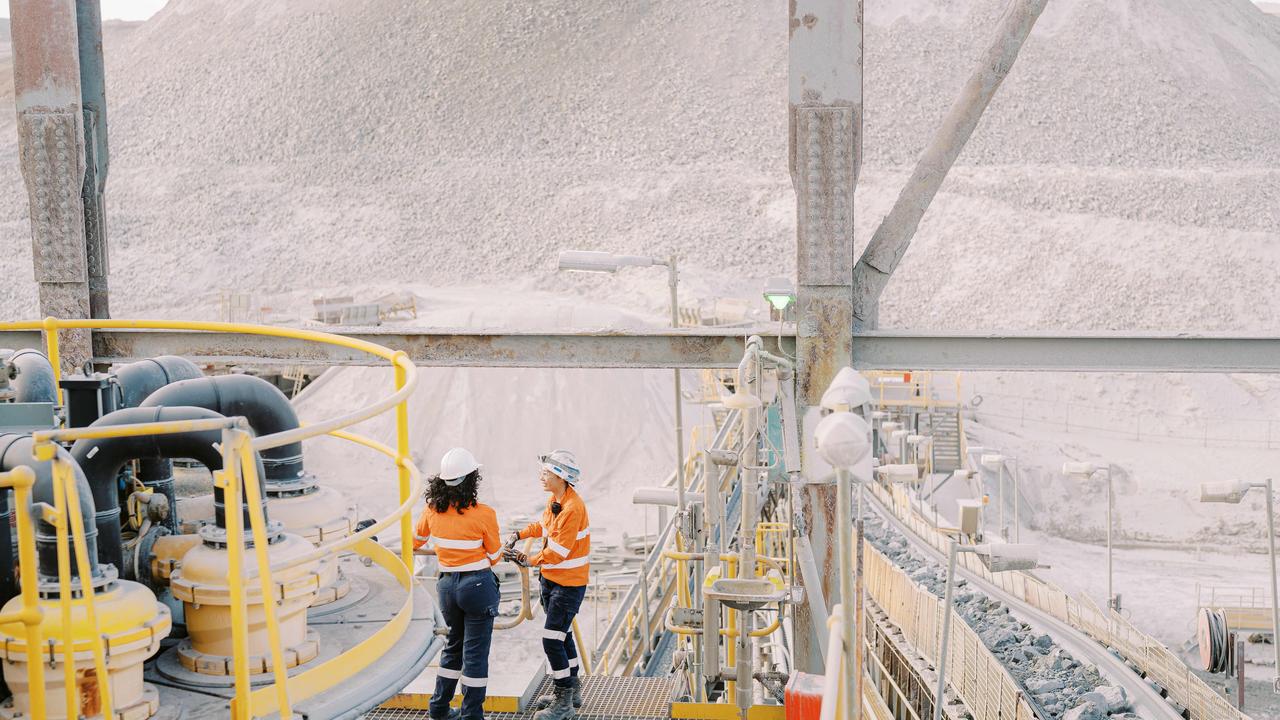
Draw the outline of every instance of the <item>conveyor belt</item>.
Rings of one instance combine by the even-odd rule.
[[[1079,660],[1088,660],[1114,684],[1124,687],[1135,711],[1143,717],[1155,720],[1182,720],[1182,714],[1162,697],[1160,693],[1106,648],[1074,628],[1012,596],[961,567],[957,567],[958,576],[963,578],[972,586],[1008,605],[1013,614],[1039,631],[1050,634],[1057,643]],[[948,558],[917,536],[870,492],[863,495],[874,510],[893,526],[915,550],[945,566]]]

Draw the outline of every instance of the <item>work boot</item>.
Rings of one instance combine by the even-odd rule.
[[[447,715],[442,718],[437,718],[434,716],[430,716],[432,720],[459,720],[461,716],[461,711],[457,708],[450,708]]]
[[[569,720],[577,715],[572,701],[574,689],[570,686],[562,686],[554,685],[551,704],[534,715],[534,720]]]
[[[579,676],[571,676],[570,681],[570,686],[572,690],[572,704],[575,709],[581,709],[583,702],[581,687],[581,681]],[[549,707],[554,701],[554,693],[548,693],[538,697],[534,704],[535,709],[543,709]]]

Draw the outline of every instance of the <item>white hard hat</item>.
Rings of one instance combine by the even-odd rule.
[[[464,448],[456,447],[447,451],[441,459],[439,477],[450,486],[455,486],[461,483],[464,478],[481,467],[471,452]]]
[[[547,454],[539,456],[539,460],[543,463],[543,467],[559,477],[571,485],[576,485],[580,477],[580,469],[576,457],[571,451],[559,449]]]

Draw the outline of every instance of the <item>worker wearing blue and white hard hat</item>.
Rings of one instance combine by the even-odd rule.
[[[572,631],[572,623],[581,606],[589,576],[590,529],[586,504],[576,490],[581,481],[580,467],[574,453],[561,449],[540,456],[540,479],[544,488],[550,495],[540,520],[513,534],[507,545],[506,557],[518,564],[538,567],[541,575],[541,602],[545,617],[542,642],[553,682],[553,693],[539,699],[538,704],[542,709],[535,716],[535,720],[568,720],[582,704],[581,685],[578,676],[580,663]],[[544,537],[543,549],[528,557],[514,547],[519,540]]]

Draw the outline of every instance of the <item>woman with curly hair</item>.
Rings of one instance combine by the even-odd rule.
[[[440,573],[437,588],[440,609],[449,628],[446,644],[441,654],[435,689],[429,705],[430,717],[437,720],[459,717],[465,720],[481,720],[488,679],[488,658],[494,622],[498,610],[499,594],[496,576],[490,568],[503,556],[495,510],[477,500],[481,467],[472,454],[464,448],[453,448],[442,457],[439,474],[431,478],[426,493],[427,506],[418,520],[414,541],[415,552],[428,555],[427,544],[431,545],[438,560]],[[452,716],[448,708],[459,683],[462,687],[461,713]]]

